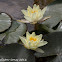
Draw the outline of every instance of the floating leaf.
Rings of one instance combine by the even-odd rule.
[[[1,48],[0,49],[0,58],[7,59],[11,59],[9,60],[14,59],[19,59],[17,60],[21,59],[24,59],[26,61],[24,61],[23,60],[19,62],[36,62],[35,61],[34,51],[26,49],[26,48],[19,44],[10,44],[5,46]],[[8,61],[11,62],[13,61]],[[18,62],[20,61],[15,61]],[[13,62],[15,62],[14,60]],[[2,61],[1,60],[1,62],[2,62]],[[6,62],[7,62],[7,61],[6,60]]]
[[[55,30],[59,31],[62,31],[62,20],[59,24],[58,28]]]
[[[9,16],[5,14],[6,15],[0,14],[0,32],[2,32],[8,29],[11,25],[11,20]]]
[[[54,30],[51,28],[50,28],[43,24],[37,24],[36,28],[38,29],[36,30],[43,31],[48,33],[52,32],[55,32],[55,30]]]
[[[6,35],[7,34],[3,33],[1,34],[0,35],[0,41],[4,40],[3,39]]]
[[[19,36],[21,36],[25,34],[26,30],[26,25],[22,23],[19,24],[18,22],[17,24],[15,20],[13,23],[13,26],[8,30],[10,31],[6,32],[7,35],[6,36],[4,40],[5,40],[5,44],[16,43],[17,43],[18,39],[19,41]],[[15,23],[14,24],[14,22],[15,22]],[[19,26],[18,27],[18,25],[19,25]],[[14,28],[14,26],[15,26],[15,27]],[[14,29],[15,28],[17,29]]]
[[[10,28],[6,33],[7,34],[11,32],[13,32],[18,28],[20,24],[18,23],[16,22],[18,21],[14,21],[13,19],[12,24]]]
[[[62,55],[62,32],[54,32],[56,33],[51,33],[44,36],[44,39],[49,43],[41,48],[43,49],[45,53],[44,54],[36,53],[34,54],[38,57],[46,57],[55,55],[62,56],[61,53]],[[58,59],[59,59],[59,58],[58,57]],[[61,58],[60,57],[60,59],[61,59]]]
[[[62,19],[62,9],[61,11],[62,7],[62,2],[61,4],[62,0],[57,0],[47,6],[47,9],[44,15],[44,17],[47,16],[51,16],[51,18],[43,22],[43,24],[44,24],[50,28],[52,28],[58,24]]]

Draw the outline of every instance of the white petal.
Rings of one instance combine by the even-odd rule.
[[[40,11],[38,10],[40,9],[39,5],[37,5],[36,10]]]
[[[43,14],[41,17],[40,16],[38,20],[41,20],[43,18]]]
[[[30,49],[34,50],[38,47],[35,47],[33,43],[30,43],[29,47],[30,45]]]
[[[23,17],[30,22],[32,21],[30,17],[26,16]]]
[[[34,3],[33,9],[37,7],[36,3],[35,5]]]
[[[34,31],[31,35],[31,36],[35,36],[36,35]]]
[[[37,9],[40,9],[39,5],[37,5]]]
[[[44,16],[45,10],[46,12],[47,7],[46,7],[42,9],[42,13]]]
[[[32,9],[29,5],[27,9],[28,11],[32,11]]]
[[[48,17],[44,17],[42,20],[44,21],[52,17],[50,16],[46,16]]]
[[[21,10],[24,15],[27,16],[27,10]]]
[[[36,19],[36,13],[33,13],[32,19],[34,20],[32,20],[33,22],[36,21],[37,17]]]
[[[26,34],[26,38],[28,41],[30,34],[27,30]]]
[[[34,4],[32,11],[33,11],[37,10],[37,6],[39,5]]]
[[[25,37],[23,37],[19,36],[19,37],[24,45],[25,43],[26,45],[26,41]]]
[[[38,47],[46,45],[48,42],[46,41],[41,41],[40,43],[39,41]]]
[[[23,19],[21,20],[17,20],[18,22],[27,23],[31,23],[28,21]]]
[[[41,40],[43,35],[41,34],[36,36],[38,42],[39,41]]]

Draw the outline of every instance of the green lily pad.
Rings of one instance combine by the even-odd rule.
[[[62,32],[54,32],[56,33],[51,33],[46,35],[45,34],[43,38],[48,42],[48,44],[42,47],[39,47],[44,50],[44,54],[40,53],[37,53],[36,51],[35,55],[36,57],[40,57],[41,59],[46,60],[45,62],[62,62]],[[45,61],[41,61],[43,62]]]
[[[18,23],[16,22],[18,21],[12,20],[12,24],[10,28],[6,33],[7,34],[13,32],[18,28],[20,24]],[[22,22],[22,24],[23,24],[23,23]]]
[[[44,37],[44,41],[45,39],[48,43],[48,44],[42,47],[41,47],[44,51],[46,53],[42,54],[40,53],[36,53],[34,54],[38,57],[45,57],[49,56],[58,55],[62,54],[62,32],[56,32],[52,33],[49,34],[45,35],[44,35],[43,39]]]
[[[2,33],[0,33],[0,41],[2,41],[5,37],[5,36],[11,32],[15,31],[16,29],[16,28],[20,25],[16,23],[18,22],[13,21],[11,26],[10,29],[9,29],[6,31]]]
[[[47,6],[47,9],[44,15],[44,17],[49,16],[51,16],[51,18],[43,22],[43,24],[44,24],[50,28],[52,28],[58,24],[62,19],[62,2],[61,4],[62,0],[57,0]]]
[[[59,24],[58,29],[57,27],[56,31],[62,31],[62,20]]]
[[[57,30],[52,30],[54,29],[50,28],[43,24],[37,24],[37,30],[42,31],[49,33],[51,32],[55,32]]]
[[[5,44],[17,43],[18,39],[19,41],[19,36],[23,36],[25,34],[26,30],[26,25],[22,23],[18,23],[15,21],[14,21],[12,26],[9,30],[9,31],[6,32],[6,37],[4,38],[5,42]],[[14,22],[15,22],[15,23],[14,24]],[[15,26],[15,27],[14,28],[14,26]]]
[[[9,16],[5,14],[6,15],[0,14],[0,32],[2,32],[8,29],[11,25],[11,20]]]
[[[0,41],[4,40],[3,39],[6,35],[7,34],[3,33],[1,34],[0,35]]]
[[[5,46],[1,48],[0,49],[0,58],[7,59],[11,59],[8,62],[36,62],[35,61],[34,51],[26,49],[23,45],[17,44],[10,44]],[[12,61],[11,60],[12,59],[19,59],[17,60],[19,61]],[[19,60],[23,60],[21,61],[20,61]],[[7,61],[4,61],[6,62],[7,62]],[[2,62],[2,61],[1,60],[1,62]]]

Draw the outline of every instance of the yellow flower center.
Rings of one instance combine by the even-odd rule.
[[[36,41],[37,39],[33,37],[30,37],[30,41]]]
[[[32,13],[39,12],[37,11],[32,11]]]

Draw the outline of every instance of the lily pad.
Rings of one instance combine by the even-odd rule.
[[[25,34],[26,30],[26,25],[22,23],[18,23],[15,21],[14,20],[12,27],[9,29],[10,30],[6,32],[6,37],[4,38],[5,44],[17,43],[18,39],[19,41],[19,36],[23,36]]]
[[[36,26],[37,30],[49,33],[57,31],[52,29],[53,28],[50,28],[43,24],[37,24],[37,28]]]
[[[47,16],[51,16],[51,18],[43,22],[43,24],[44,24],[50,28],[52,28],[58,24],[62,19],[62,2],[61,4],[62,0],[57,0],[47,6],[47,9],[44,15],[44,17]]]
[[[34,54],[38,57],[46,57],[55,55],[59,56],[58,55],[60,56],[62,53],[62,32],[53,32],[55,33],[51,33],[46,35],[45,34],[43,38],[48,42],[48,44],[42,47],[41,47],[44,51],[46,53],[42,54],[40,53],[36,53]],[[61,59],[61,58],[60,57],[60,59]]]
[[[16,61],[17,62],[35,62],[35,60],[34,51],[26,49],[26,48],[19,44],[10,44],[5,46],[1,48],[0,49],[0,58],[6,59],[10,59],[9,61],[3,61],[6,62],[15,62],[15,61],[15,60],[11,61],[11,59],[16,59],[19,61]],[[20,61],[18,60],[22,60],[23,61]],[[2,61],[1,60],[1,62],[2,62]]]
[[[9,16],[5,14],[6,15],[0,14],[0,32],[2,32],[8,29],[11,25],[11,20]]]
[[[62,20],[59,24],[58,28],[55,30],[59,31],[62,31]]]
[[[1,34],[0,35],[0,41],[4,40],[3,39],[6,35],[7,34],[3,33]]]

